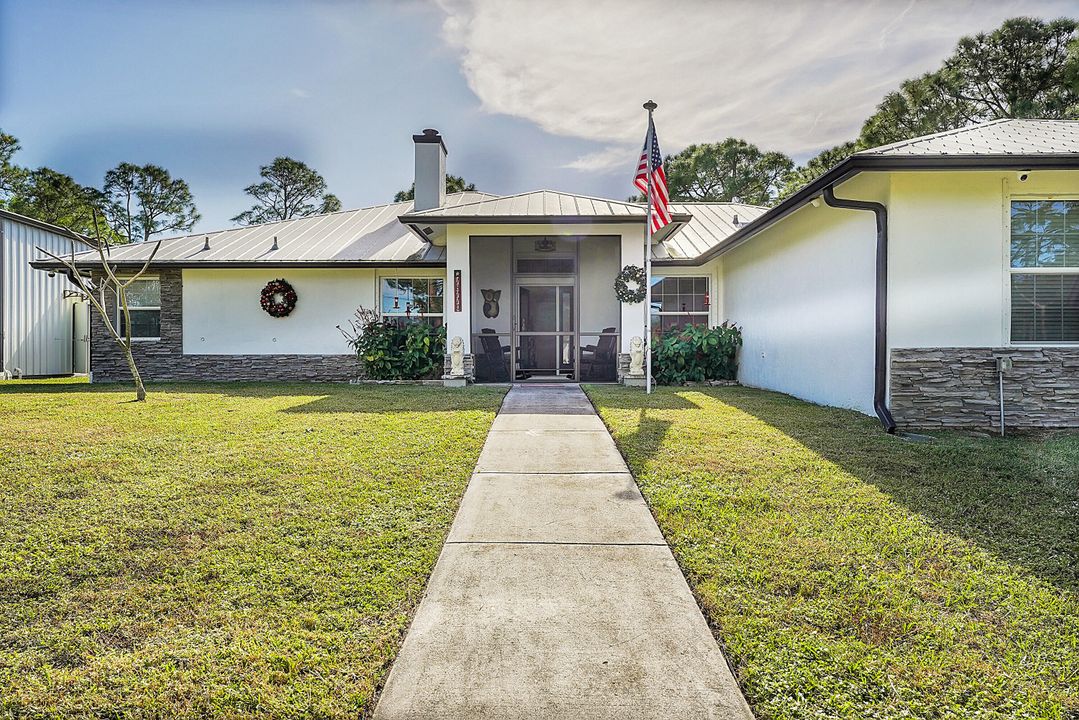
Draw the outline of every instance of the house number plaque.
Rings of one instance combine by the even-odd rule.
[[[461,312],[462,308],[462,291],[461,270],[457,269],[454,272],[453,286],[454,300],[454,312]]]

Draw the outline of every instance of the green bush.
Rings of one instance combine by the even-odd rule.
[[[726,322],[715,328],[709,328],[705,325],[686,324],[682,327],[668,329],[660,339],[652,341],[652,373],[656,383],[667,385],[678,385],[688,382],[699,382],[709,380],[735,380],[737,372],[736,354],[742,343],[742,334],[740,328],[733,324]]]
[[[401,326],[389,321],[378,318],[376,313],[361,308],[352,322],[350,330],[342,330],[349,343],[355,350],[368,378],[375,380],[416,380],[440,375],[443,367],[446,344],[446,332],[444,327],[434,327],[422,321],[409,322]]]

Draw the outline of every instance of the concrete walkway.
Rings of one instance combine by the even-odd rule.
[[[578,386],[521,386],[511,389],[493,425],[423,599],[376,708],[375,720],[411,718],[458,719],[753,718],[677,565],[613,441]]]

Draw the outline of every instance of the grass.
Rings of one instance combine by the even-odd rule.
[[[1079,434],[1000,439],[939,434],[930,443],[914,443],[885,435],[874,420],[851,412],[814,406],[781,395],[739,388],[692,389],[662,388],[650,397],[624,388],[597,386],[586,389],[624,453],[655,516],[735,669],[747,698],[761,718],[1079,718]]]
[[[366,716],[422,593],[504,390],[449,391],[433,387],[310,385],[184,385],[151,387],[146,404],[131,403],[132,390],[61,382],[0,383],[0,717],[278,718],[283,717],[340,718]]]

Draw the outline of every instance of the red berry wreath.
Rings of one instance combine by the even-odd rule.
[[[297,300],[297,294],[291,285],[284,279],[278,279],[270,282],[262,289],[260,302],[262,309],[273,317],[284,317],[290,314],[295,307]]]

